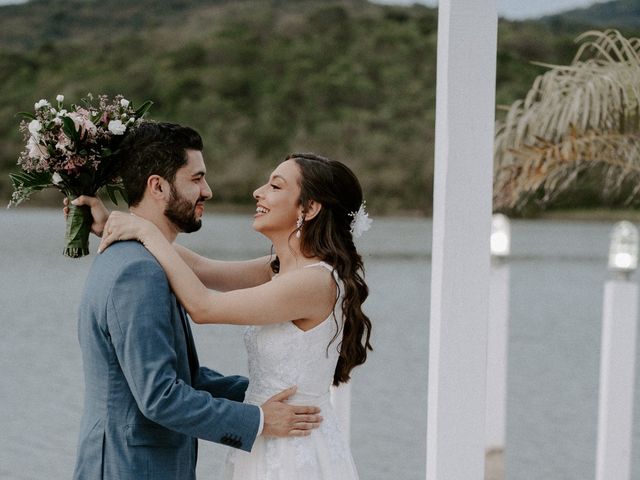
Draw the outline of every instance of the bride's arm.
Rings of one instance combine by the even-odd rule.
[[[190,267],[202,282],[209,288],[220,291],[225,291],[256,286],[269,281],[273,275],[270,266],[272,258],[268,256],[246,261],[221,261],[204,257],[183,246],[173,244],[177,251],[182,258]],[[93,218],[91,229],[94,234],[101,237],[110,213],[102,201],[97,197],[86,196],[82,195],[70,203],[74,205],[89,207]],[[65,216],[69,211],[69,201],[65,198],[63,202]]]
[[[196,253],[181,245],[174,244],[175,249],[183,260],[189,266],[204,285],[208,288],[220,291],[227,291],[256,286],[269,281],[273,273],[269,264],[274,257],[267,256],[245,261],[223,261],[207,258]]]
[[[335,299],[335,287],[332,276],[324,269],[305,269],[292,272],[259,286],[222,293],[211,291],[205,286],[154,224],[143,219],[115,211],[109,218],[99,250],[103,250],[116,240],[137,239],[155,256],[165,271],[174,292],[195,323],[217,323],[259,325],[311,318],[325,318]]]

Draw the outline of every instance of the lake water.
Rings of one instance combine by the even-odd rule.
[[[511,309],[509,336],[506,473],[509,480],[581,480],[594,478],[595,462],[599,357],[603,283],[607,279],[606,262],[610,223],[512,222]],[[73,261],[61,255],[65,222],[58,211],[19,209],[0,212],[0,297],[2,334],[0,338],[0,479],[62,479],[71,477],[83,398],[82,370],[76,334],[76,313],[82,286],[93,256]],[[366,263],[370,297],[364,307],[373,321],[373,351],[367,363],[355,371],[353,379],[352,444],[354,455],[362,480],[421,480],[425,478],[428,342],[431,224],[425,219],[378,219],[359,244]],[[223,259],[247,258],[268,253],[270,245],[251,230],[250,215],[208,215],[201,231],[178,240],[203,254]],[[201,363],[226,373],[247,373],[241,326],[195,326],[194,331]],[[197,473],[200,479],[214,479],[226,448],[202,441]],[[640,480],[640,455],[634,455],[632,479]],[[637,419],[634,423],[634,445],[640,445],[640,426]],[[636,407],[640,407],[640,395],[636,387]],[[98,244],[93,238],[92,252]]]

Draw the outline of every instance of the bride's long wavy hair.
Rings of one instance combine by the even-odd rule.
[[[304,211],[312,200],[322,205],[318,214],[301,228],[300,244],[302,254],[306,257],[318,257],[334,267],[344,286],[342,305],[343,319],[343,337],[339,347],[339,357],[334,375],[334,386],[349,381],[351,369],[366,362],[367,350],[373,350],[370,343],[371,321],[363,312],[361,306],[368,296],[368,288],[364,278],[364,268],[361,256],[357,251],[350,231],[353,218],[351,214],[358,211],[363,200],[362,190],[359,181],[350,169],[342,163],[309,153],[294,153],[287,156],[285,160],[294,160],[300,169],[300,185],[301,191],[299,201]],[[279,272],[279,260],[277,256],[271,265],[274,272]],[[328,347],[333,343],[339,333],[340,325],[334,315],[338,330]]]

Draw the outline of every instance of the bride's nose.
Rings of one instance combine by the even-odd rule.
[[[257,200],[260,198],[260,192],[262,188],[263,187],[260,187],[255,190],[254,190],[253,194],[253,198]]]

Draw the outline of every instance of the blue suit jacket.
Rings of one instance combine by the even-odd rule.
[[[197,437],[249,451],[255,440],[260,420],[259,407],[241,403],[247,386],[247,379],[239,376],[223,376],[216,372],[199,366],[189,324],[183,310],[170,290],[165,273],[151,254],[138,242],[121,242],[113,245],[95,259],[88,277],[80,306],[78,332],[82,353],[85,378],[85,404],[81,425],[74,478],[80,480],[112,479],[123,480],[131,479],[176,480],[194,479],[197,454]]]

